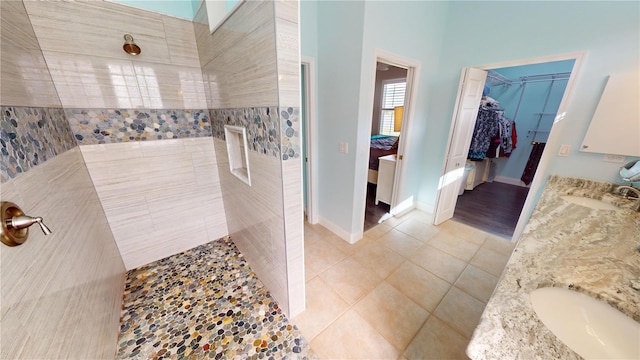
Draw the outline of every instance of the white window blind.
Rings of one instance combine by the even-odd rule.
[[[389,135],[398,136],[400,132],[394,132],[394,108],[397,106],[403,106],[405,97],[406,87],[406,82],[390,82],[383,85],[382,101],[379,133],[383,135]]]

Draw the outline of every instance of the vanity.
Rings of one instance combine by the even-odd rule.
[[[540,319],[533,308],[530,294],[536,289],[553,287],[566,289],[584,294],[606,303],[636,322],[640,321],[640,213],[632,210],[635,201],[613,194],[618,185],[581,179],[556,176],[551,176],[517,246],[514,251],[485,309],[467,348],[467,355],[472,359],[579,359],[583,358],[557,338]]]

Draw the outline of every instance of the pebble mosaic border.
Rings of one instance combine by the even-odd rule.
[[[2,116],[0,120],[0,142],[2,157],[0,171],[1,183],[5,182],[52,158],[73,148],[77,145],[62,108],[44,108],[1,106]]]
[[[289,107],[285,108],[281,108],[279,113],[281,118],[282,140],[281,148],[282,150],[282,160],[287,160],[291,158],[299,158],[301,155],[301,146],[300,133],[301,129],[300,116],[300,108],[294,107]]]
[[[318,358],[312,353],[309,345],[295,325],[291,324],[260,280],[255,275],[233,242],[226,237],[135,269],[128,272],[125,288],[117,355],[117,359],[205,359],[301,359]]]
[[[224,129],[225,125],[241,126],[247,128],[247,138],[249,149],[256,152],[285,160],[292,158],[297,158],[301,157],[300,144],[300,109],[296,107],[279,108],[275,107],[253,107],[249,108],[210,109],[212,124],[212,135],[216,138],[225,140]]]
[[[212,133],[215,138],[225,140],[224,129],[225,125],[241,126],[247,128],[247,140],[249,149],[258,153],[276,157],[280,157],[280,129],[277,116],[278,112],[277,107],[253,107],[249,108],[217,109],[210,109],[212,124]]]
[[[72,130],[79,145],[102,144],[136,141],[142,141],[185,138],[204,137],[211,136],[211,125],[209,119],[209,111],[201,109],[118,109],[66,109],[65,112]]]

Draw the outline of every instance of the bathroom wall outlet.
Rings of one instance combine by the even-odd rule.
[[[604,157],[604,161],[618,163],[622,163],[624,162],[626,157],[623,155],[617,155],[609,154],[605,154]]]
[[[339,142],[339,152],[344,154],[348,153],[348,143],[346,142]]]
[[[558,156],[566,157],[569,155],[571,146],[567,144],[562,144],[560,147],[558,154]]]

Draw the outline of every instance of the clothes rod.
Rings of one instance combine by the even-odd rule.
[[[545,144],[545,142],[543,142],[531,141],[531,145],[541,144]]]

